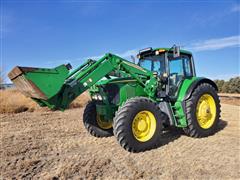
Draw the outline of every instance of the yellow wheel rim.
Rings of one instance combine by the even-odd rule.
[[[108,129],[112,128],[112,122],[103,121],[100,116],[101,115],[97,114],[97,119],[96,117],[97,121],[97,125],[98,124],[100,128],[104,129]]]
[[[132,125],[132,131],[134,136],[138,141],[145,142],[151,139],[154,134],[156,130],[156,120],[153,114],[149,111],[139,111],[141,112],[137,113],[133,120]]]
[[[213,124],[215,120],[216,116],[216,104],[214,98],[209,94],[203,94],[199,99],[197,105],[196,115],[198,123],[199,124],[201,128],[206,129],[210,128]]]

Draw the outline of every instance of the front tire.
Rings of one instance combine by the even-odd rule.
[[[160,109],[154,102],[147,98],[143,97],[135,97],[126,101],[126,102],[116,113],[113,123],[114,135],[116,136],[117,140],[122,147],[126,150],[132,152],[138,152],[147,150],[155,148],[160,144],[160,140],[162,132],[162,123],[165,117],[163,113],[160,110]]]
[[[112,124],[107,123],[107,124],[102,121],[101,120],[96,111],[96,105],[94,101],[92,101],[87,104],[85,109],[84,111],[83,118],[83,122],[85,127],[90,134],[96,137],[108,137],[113,135],[113,131]]]
[[[217,126],[219,122],[220,114],[220,101],[216,91],[214,87],[207,83],[203,83],[198,86],[194,91],[192,95],[188,101],[186,103],[186,113],[188,125],[187,127],[183,129],[184,131],[188,136],[200,138],[201,137],[205,137],[214,134],[216,131]]]

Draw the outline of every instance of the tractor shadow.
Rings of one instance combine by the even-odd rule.
[[[220,131],[221,131],[227,127],[228,123],[226,120],[224,120],[220,119],[219,122],[219,124],[218,125],[215,133],[219,132]]]
[[[186,136],[186,135],[182,129],[174,127],[170,127],[166,129],[163,133],[161,139],[161,144],[158,146],[161,147],[170,143],[176,140],[182,136]],[[212,136],[221,131],[225,129],[228,123],[227,121],[221,119],[220,118],[219,123],[213,135],[210,136]]]
[[[160,147],[168,144],[176,140],[182,136],[183,134],[184,136],[184,134],[183,130],[175,127],[169,127],[164,131],[163,132],[163,133],[161,137],[161,141],[160,139],[161,142],[159,146]]]

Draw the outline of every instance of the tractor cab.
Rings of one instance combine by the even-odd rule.
[[[155,48],[157,49],[147,48],[139,51],[138,57],[139,59],[138,65],[155,73],[159,78],[161,82],[161,83],[165,88],[166,94],[170,96],[170,97],[174,97],[177,95],[177,91],[179,88],[184,79],[191,78],[196,76],[195,71],[193,59],[191,52],[183,50],[180,50],[180,48],[176,46],[171,47],[173,48]]]

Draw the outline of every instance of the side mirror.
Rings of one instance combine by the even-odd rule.
[[[176,58],[180,56],[180,47],[175,45],[173,47],[173,57]]]

